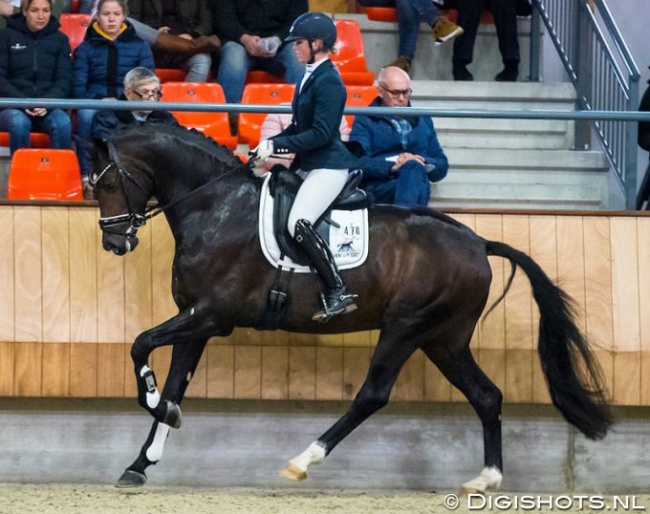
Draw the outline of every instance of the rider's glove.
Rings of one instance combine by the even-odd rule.
[[[264,163],[274,152],[274,146],[272,140],[262,140],[259,144],[253,151],[254,156],[258,159],[260,163]]]

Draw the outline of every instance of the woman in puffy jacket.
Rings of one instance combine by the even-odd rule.
[[[138,37],[132,25],[126,20],[127,12],[125,0],[97,0],[92,17],[93,21],[89,27],[82,43],[75,51],[74,56],[73,94],[76,99],[116,99],[122,96],[124,79],[127,72],[136,67],[143,67],[154,71],[154,63],[150,45]],[[76,132],[81,139],[91,141],[92,121],[97,111],[93,109],[78,109]],[[78,148],[79,161],[83,178],[87,177],[90,169],[89,146],[81,143]]]
[[[70,45],[67,37],[58,30],[60,26],[58,21],[52,14],[51,0],[22,0],[20,12],[9,17],[6,28],[0,32],[0,96],[12,98],[69,98],[72,87],[71,76]],[[20,148],[30,147],[30,134],[32,130],[49,134],[52,148],[69,149],[71,145],[71,125],[69,115],[61,109],[49,109],[42,107],[32,108],[8,108],[0,111],[0,131],[9,132],[11,153]]]

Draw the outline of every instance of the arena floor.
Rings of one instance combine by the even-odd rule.
[[[425,514],[440,514],[452,511],[462,512],[479,511],[512,511],[581,513],[607,511],[646,511],[650,506],[650,495],[612,497],[608,496],[569,494],[553,495],[497,493],[485,498],[477,496],[465,497],[448,492],[361,491],[347,492],[338,490],[322,491],[259,489],[154,488],[150,486],[138,491],[117,489],[111,486],[72,484],[61,485],[55,484],[42,485],[0,484],[1,512],[5,514],[87,514],[93,512],[104,514],[148,513],[157,514],[232,514],[236,513],[257,514],[330,514],[334,513],[355,514],[390,514],[394,513]]]

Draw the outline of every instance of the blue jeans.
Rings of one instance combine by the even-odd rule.
[[[420,23],[425,22],[431,27],[439,15],[439,10],[431,0],[396,0],[398,20],[399,52],[399,56],[403,56],[410,59],[414,58],[416,49]]]
[[[77,145],[77,153],[82,177],[87,177],[91,168],[90,155],[90,149],[91,143],[93,118],[98,111],[93,109],[78,109],[76,112],[76,134],[81,141]]]
[[[302,77],[304,73],[304,66],[297,61],[293,51],[293,44],[284,44],[274,58],[258,58],[250,56],[246,51],[243,45],[229,40],[221,48],[217,82],[221,84],[227,103],[240,103],[245,84],[247,72],[251,70],[260,70],[268,72],[276,76],[284,76],[284,81],[288,83],[297,83]]]
[[[19,148],[30,148],[30,134],[32,131],[39,132],[44,132],[49,134],[52,148],[59,149],[71,149],[71,123],[70,118],[66,112],[60,109],[52,109],[43,117],[34,117],[30,116],[23,110],[10,108],[0,111],[0,131],[9,132],[10,147],[11,155]]]
[[[369,181],[361,184],[362,189],[372,194],[376,203],[407,205],[414,205],[427,206],[430,199],[430,183],[424,166],[414,161],[408,161],[400,168],[396,177],[386,181]]]

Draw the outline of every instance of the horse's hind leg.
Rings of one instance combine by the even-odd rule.
[[[194,341],[181,343],[174,345],[170,370],[162,392],[163,397],[176,404],[180,404],[183,398],[190,381],[197,367],[208,339]],[[124,472],[116,484],[119,487],[137,487],[143,485],[147,479],[145,471],[149,466],[158,462],[162,456],[166,440],[171,427],[166,424],[155,420],[148,436],[137,458]]]
[[[439,369],[450,382],[464,394],[480,418],[483,427],[484,447],[484,467],[479,476],[463,484],[462,491],[469,493],[484,493],[492,489],[498,489],[501,484],[503,467],[502,462],[501,409],[503,399],[501,391],[490,380],[479,367],[470,351],[468,346],[454,354],[448,346],[430,343],[423,346],[422,350]]]
[[[369,370],[364,383],[355,398],[349,410],[328,430],[314,442],[302,453],[289,461],[289,466],[281,472],[281,476],[294,480],[304,480],[307,476],[307,469],[309,465],[319,463],[351,432],[375,412],[388,404],[392,388],[398,375],[406,361],[416,351],[417,345],[411,340],[418,331],[419,325],[416,327],[393,323],[389,328],[382,331],[377,347],[372,357]]]

